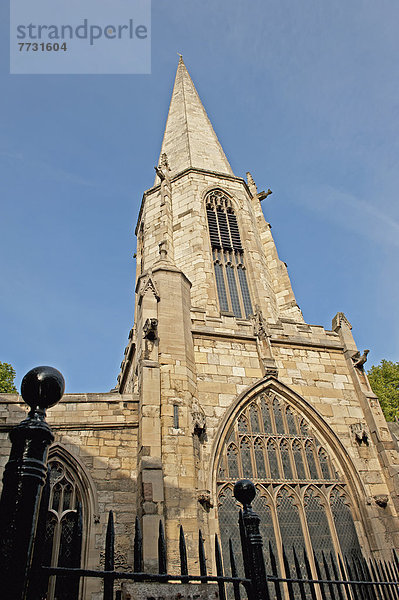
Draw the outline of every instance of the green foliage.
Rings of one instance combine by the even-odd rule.
[[[14,382],[16,373],[14,368],[9,364],[0,362],[0,393],[12,393],[17,392]]]
[[[373,392],[377,395],[384,414],[387,421],[394,421],[395,417],[399,417],[399,362],[394,362],[383,359],[380,365],[372,366],[368,372],[368,376]]]

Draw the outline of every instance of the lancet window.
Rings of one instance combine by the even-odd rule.
[[[228,557],[228,540],[230,536],[240,555],[237,533],[237,519],[239,507],[235,501],[232,492],[235,481],[241,478],[253,479],[258,491],[254,506],[261,518],[261,531],[264,537],[264,544],[267,549],[270,543],[277,560],[279,571],[284,574],[283,545],[292,574],[295,569],[294,547],[303,568],[303,549],[306,549],[315,576],[314,555],[322,561],[322,550],[327,557],[338,554],[352,557],[360,554],[360,548],[350,506],[349,494],[346,483],[333,464],[329,452],[310,424],[286,399],[273,392],[260,394],[242,409],[231,425],[221,454],[217,471],[218,493],[218,508],[223,555]],[[266,562],[271,560],[266,551]],[[229,563],[226,559],[227,571]]]
[[[233,313],[238,318],[247,318],[253,313],[244,260],[244,254],[236,216],[229,198],[222,190],[212,190],[206,198],[206,206],[210,238],[212,249],[215,276],[219,302],[221,312]]]
[[[44,564],[51,566],[72,567],[80,567],[80,563],[82,540],[82,515],[81,508],[82,504],[81,491],[76,477],[64,461],[58,455],[49,460],[49,498],[44,547]],[[46,596],[47,600],[77,600],[79,591],[79,582],[67,579],[50,577],[48,591]]]

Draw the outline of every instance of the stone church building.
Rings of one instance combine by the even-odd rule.
[[[157,540],[159,520],[164,522],[170,573],[177,569],[178,531],[182,523],[187,538],[190,570],[197,572],[197,535],[201,527],[212,566],[211,542],[218,533],[225,553],[229,535],[238,543],[237,506],[231,492],[236,479],[251,478],[259,489],[254,506],[261,517],[263,538],[272,544],[283,572],[281,546],[283,542],[292,561],[292,547],[352,555],[361,548],[365,556],[389,559],[392,548],[399,546],[399,454],[377,400],[370,387],[347,317],[339,311],[333,319],[331,330],[306,323],[295,299],[285,263],[280,261],[269,224],[264,217],[260,203],[270,192],[259,191],[249,172],[245,179],[233,173],[184,63],[180,57],[154,184],[144,193],[136,227],[137,257],[135,314],[116,389],[104,394],[69,394],[47,414],[57,442],[50,448],[51,484],[46,549],[48,560],[61,564],[68,559],[65,541],[70,533],[78,500],[82,503],[83,519],[81,565],[97,569],[103,544],[108,510],[115,511],[117,568],[132,568],[134,518],[138,515],[143,527],[145,568],[153,569],[157,562]],[[9,452],[8,431],[27,414],[20,396],[8,394],[0,396],[0,464],[4,468]],[[89,578],[82,586],[80,598],[96,598],[101,584]],[[49,600],[57,597],[54,582],[50,583]]]

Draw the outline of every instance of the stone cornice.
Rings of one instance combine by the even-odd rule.
[[[107,430],[118,430],[138,428],[138,419],[137,422],[131,423],[83,423],[64,423],[62,424],[48,423],[52,431],[80,431]],[[0,433],[8,433],[14,428],[17,423],[13,424],[0,424]]]

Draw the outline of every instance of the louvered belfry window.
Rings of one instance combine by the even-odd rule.
[[[313,555],[322,561],[322,550],[328,562],[337,551],[349,557],[359,556],[360,548],[350,506],[350,498],[345,479],[334,467],[329,453],[310,424],[285,398],[271,390],[257,396],[240,411],[230,426],[221,453],[217,470],[219,524],[223,551],[228,566],[228,541],[231,536],[238,557],[240,550],[237,534],[237,519],[239,508],[233,497],[233,485],[238,479],[247,478],[253,480],[257,488],[257,495],[253,506],[261,518],[261,530],[264,536],[264,547],[268,548],[270,542],[279,562],[277,566],[280,573],[284,573],[283,543],[291,574],[295,572],[294,547],[303,569],[303,547],[307,550],[314,576],[318,576],[313,563]],[[266,562],[270,558],[266,552]],[[270,589],[270,597],[274,597]]]
[[[244,254],[236,217],[229,198],[222,190],[212,190],[206,198],[206,206],[210,238],[212,250],[217,290],[221,312],[231,312],[238,318],[247,318],[253,313],[244,260]]]

